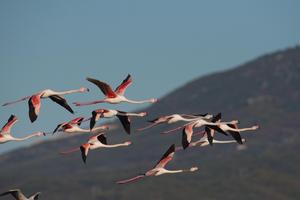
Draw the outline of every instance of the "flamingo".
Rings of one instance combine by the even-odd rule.
[[[193,133],[193,129],[196,124],[194,124],[192,123],[185,126],[182,132],[182,143],[183,149],[187,149],[186,148],[191,145],[190,144],[192,137]],[[207,127],[205,127],[205,130],[204,135],[206,135],[207,140],[211,146],[213,143],[213,139],[215,131]],[[213,123],[219,123],[221,118],[221,113],[216,114],[218,115],[213,116],[212,120],[210,121]],[[227,135],[229,135],[223,132],[222,132],[223,134]]]
[[[204,119],[209,119],[213,116],[212,115],[205,113],[207,114],[187,115],[189,114],[175,114],[164,116],[159,117],[155,119],[149,121],[147,121],[151,123],[151,124],[143,128],[136,129],[139,131],[142,131],[158,125],[164,123],[171,124],[175,123],[179,121],[184,121],[189,122],[194,121],[201,118]]]
[[[92,116],[90,122],[90,129],[92,130],[95,125],[96,121],[97,121],[101,118],[110,118],[116,116],[118,117],[123,127],[127,134],[130,134],[130,116],[134,116],[143,117],[147,115],[147,113],[145,112],[136,113],[120,111],[119,110],[107,109],[97,109],[92,112]]]
[[[204,147],[210,145],[210,143],[208,139],[207,135],[204,136],[198,140],[194,142],[191,142],[189,145],[189,147],[197,147],[195,146]],[[221,144],[236,143],[236,140],[219,140],[213,139],[213,143]],[[176,151],[182,150],[185,148],[183,147],[176,147]],[[241,139],[243,143],[246,141],[243,137],[242,139]]]
[[[11,115],[7,122],[3,127],[0,132],[0,144],[12,141],[23,141],[33,137],[40,136],[45,136],[45,133],[41,132],[37,132],[26,136],[22,138],[16,138],[11,135],[11,129],[13,126],[18,120],[16,116],[12,115]]]
[[[80,150],[83,162],[86,163],[86,161],[88,154],[89,150],[92,150],[100,148],[112,148],[124,146],[128,146],[132,144],[132,142],[131,141],[127,141],[122,143],[116,144],[110,144],[112,145],[107,144],[107,140],[105,136],[101,133],[99,134],[98,134],[89,138],[89,140],[78,148],[62,152],[60,153],[63,154],[68,154]]]
[[[116,182],[119,184],[123,184],[138,180],[139,179],[146,177],[153,176],[158,176],[164,174],[172,173],[191,172],[198,170],[198,167],[191,167],[190,169],[178,170],[169,170],[165,169],[165,167],[169,161],[170,161],[173,159],[175,151],[175,144],[172,144],[163,156],[159,161],[154,167],[154,168],[149,170],[145,173],[129,179],[123,180]]]
[[[54,134],[56,132],[73,133],[88,133],[92,132],[93,133],[97,133],[100,131],[108,130],[110,128],[106,125],[100,126],[93,129],[94,130],[84,129],[79,127],[84,120],[84,118],[82,117],[78,117],[68,122],[65,122],[57,125],[57,126],[53,132],[52,134]]]
[[[253,131],[258,129],[260,127],[257,125],[255,125],[251,127],[247,128],[243,128],[239,129],[237,125],[238,124],[231,124],[221,123],[218,125],[206,125],[206,131],[208,134],[208,135],[212,134],[212,138],[215,131],[228,135],[226,132],[228,132],[239,144],[243,144],[243,141],[241,137],[240,132],[247,131]],[[215,120],[219,122],[221,118],[221,113],[220,113],[214,117],[214,121]]]
[[[54,91],[50,89],[46,89],[36,93],[31,96],[24,97],[16,101],[8,102],[3,104],[2,106],[12,105],[13,104],[29,99],[28,101],[29,109],[29,117],[31,122],[33,123],[37,118],[39,114],[41,105],[41,99],[48,98],[49,98],[56,103],[60,105],[66,109],[71,113],[73,114],[74,112],[67,102],[62,96],[67,94],[88,92],[90,90],[87,88],[81,87],[80,89],[74,90],[69,90],[61,92]]]
[[[114,92],[111,87],[111,86],[104,82],[91,78],[87,78],[85,79],[99,87],[106,97],[105,99],[82,103],[78,102],[74,102],[75,105],[78,106],[92,105],[93,104],[104,103],[104,102],[112,104],[117,104],[122,102],[126,102],[135,104],[150,103],[154,103],[158,101],[156,98],[153,98],[139,101],[127,99],[124,95],[127,88],[131,85],[132,81],[131,75],[129,73],[128,76],[123,81],[115,90]]]
[[[20,189],[10,189],[12,190],[8,190],[8,191],[1,194],[0,195],[0,196],[4,196],[10,194],[17,200],[38,200],[39,196],[41,193],[42,192],[38,192],[32,195],[28,198],[24,195]]]
[[[194,127],[197,128],[204,126],[210,125],[211,126],[219,125],[218,126],[222,124],[236,124],[240,122],[238,120],[234,120],[227,122],[210,122],[202,118],[198,118],[198,119],[193,120],[190,122],[182,126],[180,126],[176,128],[162,132],[162,134],[165,134],[173,132],[182,128],[184,128],[188,126]],[[227,135],[226,133],[222,132],[223,134]],[[217,126],[216,127],[217,130]]]

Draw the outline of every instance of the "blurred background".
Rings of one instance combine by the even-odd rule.
[[[300,51],[298,46],[300,39],[299,13],[300,3],[295,0],[280,1],[274,0],[254,1],[136,1],[14,1],[2,0],[0,4],[0,54],[1,104],[27,96],[46,88],[59,91],[87,87],[92,91],[88,93],[66,95],[68,102],[97,100],[103,97],[99,89],[85,80],[87,76],[105,81],[115,87],[130,73],[133,77],[133,83],[125,94],[132,99],[160,98],[159,102],[154,105],[106,104],[83,107],[73,107],[76,113],[72,115],[51,101],[43,99],[40,116],[32,125],[29,120],[27,102],[1,108],[0,113],[3,126],[12,113],[20,119],[12,131],[14,135],[20,137],[39,130],[49,132],[53,130],[57,124],[79,116],[88,117],[93,109],[104,107],[128,111],[145,110],[151,114],[145,119],[132,119],[133,130],[147,124],[146,120],[165,114],[188,112],[189,113],[222,112],[225,120],[240,119],[241,127],[258,123],[262,128],[256,133],[245,133],[248,148],[244,151],[236,151],[236,145],[206,147],[180,152],[169,166],[174,169],[199,165],[200,171],[195,174],[185,174],[152,178],[126,186],[114,185],[116,180],[131,177],[152,167],[172,142],[180,145],[181,132],[165,137],[158,133],[171,127],[166,126],[127,136],[121,128],[107,133],[109,142],[118,142],[129,139],[135,143],[129,148],[91,152],[87,165],[83,166],[79,153],[69,157],[63,157],[57,153],[61,150],[78,146],[89,137],[85,135],[62,139],[58,136],[49,136],[24,142],[0,144],[0,190],[19,187],[27,193],[38,191],[43,191],[41,199],[180,199],[189,197],[195,199],[299,199],[299,169],[300,159],[298,154],[300,109]],[[110,121],[119,126],[119,122]]]

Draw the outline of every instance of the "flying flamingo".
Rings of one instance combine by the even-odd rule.
[[[260,127],[257,125],[255,125],[251,127],[247,128],[239,128],[238,129],[237,124],[231,124],[221,123],[217,125],[207,125],[207,127],[214,130],[224,134],[224,133],[228,132],[239,144],[243,144],[242,137],[241,139],[240,132],[247,131],[253,131],[258,129]]]
[[[90,90],[87,88],[82,87],[79,89],[75,90],[71,90],[60,92],[54,91],[50,89],[46,89],[36,93],[31,96],[28,96],[23,98],[16,101],[5,103],[1,106],[5,106],[13,104],[29,99],[28,101],[29,109],[29,117],[31,122],[34,122],[37,118],[39,114],[41,105],[41,99],[48,98],[60,105],[66,109],[73,114],[74,112],[67,102],[62,96],[67,94],[88,92]]]
[[[84,120],[84,118],[82,117],[77,117],[69,122],[65,122],[57,125],[57,126],[53,132],[53,134],[56,132],[73,133],[97,133],[100,131],[108,130],[110,128],[106,125],[100,126],[93,129],[94,130],[84,129],[79,127]]]
[[[182,143],[183,149],[186,149],[189,145],[190,147],[190,141],[191,143],[193,133],[193,129],[196,124],[192,123],[185,126],[182,132]],[[215,131],[207,127],[205,127],[205,131],[204,133],[206,136],[207,140],[211,146],[213,143],[213,139]],[[213,123],[219,123],[221,118],[221,113],[216,114],[218,115],[213,116],[212,120],[210,121]],[[229,135],[223,132],[222,132],[223,134],[227,135]]]
[[[86,161],[88,154],[89,150],[92,150],[100,148],[112,148],[124,146],[128,146],[132,144],[132,142],[131,141],[127,141],[123,143],[109,145],[108,143],[107,145],[107,140],[105,136],[101,133],[101,134],[96,135],[89,138],[89,140],[78,148],[73,149],[68,151],[61,152],[61,154],[68,154],[80,150],[81,152],[83,162],[86,163]]]
[[[92,130],[95,125],[96,122],[101,118],[110,118],[116,116],[117,116],[122,124],[123,127],[126,132],[126,133],[130,134],[130,118],[128,117],[132,116],[143,117],[147,115],[147,113],[145,112],[136,113],[120,111],[119,110],[107,109],[97,109],[92,112],[92,116],[90,122],[90,129]]]
[[[10,194],[17,200],[38,200],[39,196],[41,193],[42,192],[38,192],[32,195],[28,198],[24,195],[20,189],[13,189],[11,190],[10,190],[1,194],[0,195],[0,196],[4,196]]]
[[[175,123],[179,121],[184,121],[189,122],[194,121],[201,118],[204,119],[209,119],[213,116],[212,115],[206,113],[206,114],[189,115],[187,114],[175,114],[164,116],[159,117],[153,120],[147,121],[151,123],[151,124],[143,128],[136,129],[139,131],[142,131],[158,125],[164,123],[171,124]]]
[[[193,120],[190,122],[182,126],[180,126],[176,128],[162,132],[162,134],[165,134],[173,132],[185,127],[189,126],[197,128],[204,126],[210,125],[211,126],[216,126],[216,130],[217,128],[216,124],[217,126],[218,124],[218,126],[222,124],[236,124],[240,122],[237,120],[233,120],[229,122],[210,122],[202,118],[198,118],[198,119]],[[223,132],[222,133],[226,135],[228,134],[224,132]]]
[[[140,104],[150,102],[148,103],[153,103],[157,102],[157,98],[152,98],[147,100],[143,100],[139,101],[127,99],[124,95],[125,92],[127,88],[131,85],[132,81],[131,75],[129,74],[123,81],[115,90],[114,92],[111,87],[111,86],[104,82],[91,78],[87,78],[88,81],[98,86],[102,92],[103,92],[106,97],[105,99],[89,102],[83,103],[77,102],[73,103],[77,106],[82,106],[95,104],[107,102],[105,103],[116,104],[123,102],[126,102],[136,104]]]
[[[7,122],[3,127],[0,132],[0,144],[12,141],[23,141],[36,136],[45,136],[45,133],[41,132],[34,133],[29,135],[22,138],[16,138],[11,135],[11,129],[13,126],[18,120],[16,116],[12,115],[11,115]]]
[[[208,139],[206,132],[205,135],[201,138],[198,140],[194,142],[191,142],[189,145],[189,147],[195,147],[199,146],[200,147],[204,147],[210,145],[210,143]],[[213,138],[213,143],[221,144],[236,143],[236,140],[217,140]],[[185,148],[183,147],[176,147],[176,151],[182,150]],[[243,137],[242,139],[241,139],[243,143],[246,141]]]
[[[123,184],[138,180],[139,179],[146,177],[153,176],[158,176],[164,174],[172,173],[191,172],[198,170],[198,167],[193,167],[189,169],[181,170],[169,170],[165,169],[165,167],[169,161],[170,161],[173,159],[175,151],[175,146],[174,144],[169,147],[169,148],[160,160],[155,166],[154,168],[150,170],[145,173],[129,179],[123,180],[116,182],[119,184]]]
[[[72,120],[68,122],[64,122],[60,124],[59,123],[55,129],[54,128],[53,134],[63,127],[64,125],[68,124],[72,125],[76,125],[80,126],[82,122],[89,120],[89,119],[84,120],[84,117],[78,117],[74,119],[72,119]]]

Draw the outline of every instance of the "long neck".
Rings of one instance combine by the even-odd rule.
[[[246,128],[236,129],[232,129],[232,130],[241,132],[244,131],[253,131],[254,129],[250,127],[251,128]]]
[[[175,173],[178,173],[185,172],[186,170],[169,170],[165,169],[165,173],[173,173],[171,174]],[[189,171],[188,169],[187,172],[188,171]]]
[[[216,140],[214,138],[213,143],[222,143],[220,144],[224,143],[222,144],[229,143],[236,143],[236,141],[234,140],[226,140],[224,141]]]
[[[145,113],[141,112],[142,113],[135,113],[127,112],[123,113],[119,112],[118,115],[127,116],[141,116],[139,117],[145,116]]]
[[[128,146],[128,143],[126,142],[123,143],[110,145],[104,145],[105,148],[111,148],[124,146]]]
[[[152,103],[154,101],[152,99],[142,100],[135,100],[125,99],[124,101],[129,103],[138,104],[148,103]]]
[[[28,135],[22,138],[13,138],[14,141],[23,141],[36,136],[39,136],[39,133],[34,133],[29,135]]]
[[[83,91],[79,89],[74,89],[76,90],[70,90],[58,92],[54,92],[58,95],[63,95],[75,93],[79,93]]]

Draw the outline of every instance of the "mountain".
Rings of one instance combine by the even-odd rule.
[[[173,126],[162,125],[143,132],[135,132],[128,137],[120,127],[106,134],[109,142],[118,142],[129,139],[134,142],[132,146],[123,148],[98,150],[90,152],[86,165],[82,164],[79,152],[69,156],[58,155],[59,151],[79,146],[87,139],[86,135],[48,141],[26,148],[19,149],[1,156],[0,161],[0,190],[19,187],[27,193],[42,191],[41,199],[119,199],[208,199],[264,199],[283,200],[300,199],[300,163],[299,148],[300,138],[299,132],[300,110],[300,48],[299,46],[265,55],[231,70],[204,76],[190,82],[167,95],[157,103],[146,110],[149,114],[147,120],[164,114],[181,113],[213,113],[222,112],[224,120],[240,119],[240,128],[259,123],[261,128],[255,132],[246,132],[241,135],[246,138],[247,150],[237,151],[237,145],[217,145],[200,148],[189,148],[185,151],[177,152],[174,159],[169,165],[169,169],[186,168],[193,166],[199,166],[199,171],[195,173],[186,173],[149,178],[127,185],[116,185],[115,181],[131,177],[150,169],[172,143],[179,145],[181,140],[181,132],[165,135],[159,134],[164,130],[172,128]],[[132,123],[133,129],[147,125],[146,120],[133,118]],[[119,126],[119,121],[114,123]]]

